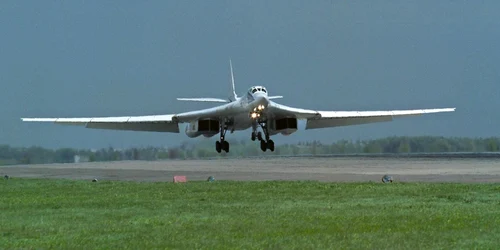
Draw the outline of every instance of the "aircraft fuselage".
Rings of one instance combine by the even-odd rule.
[[[270,102],[267,93],[260,91],[253,93],[249,92],[232,102],[212,108],[213,111],[220,112],[226,117],[233,117],[228,123],[228,130],[233,131],[239,131],[248,129],[256,125],[256,120],[261,117],[264,118],[266,114],[266,109]],[[201,117],[197,117],[191,114],[191,112],[182,113],[177,115],[180,122],[187,121],[195,121],[199,119],[204,119]],[[189,128],[193,126],[191,123],[186,126],[186,132],[189,136]],[[215,133],[205,135],[208,137],[215,135]],[[191,136],[195,137],[196,134],[192,133]],[[252,117],[252,113],[256,116],[260,117]]]

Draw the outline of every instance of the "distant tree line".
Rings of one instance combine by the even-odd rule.
[[[229,153],[219,154],[214,150],[214,140],[202,140],[194,142],[184,142],[178,146],[172,147],[155,147],[116,149],[110,147],[97,150],[64,148],[54,150],[36,146],[28,147],[11,147],[7,145],[0,145],[0,165],[27,164],[60,163],[107,161],[132,160],[190,159],[197,159],[211,157],[246,156],[277,155],[297,155],[306,154],[310,155],[327,154],[383,153],[426,153],[449,152],[499,152],[500,138],[495,137],[485,138],[439,137],[422,136],[418,137],[392,137],[370,140],[342,140],[329,144],[324,144],[318,141],[309,141],[292,144],[275,145],[275,152],[261,152],[258,142],[247,140],[230,140],[231,147]]]

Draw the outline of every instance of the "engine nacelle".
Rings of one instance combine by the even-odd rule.
[[[211,137],[219,133],[220,126],[218,120],[205,119],[207,120],[201,120],[190,122],[186,127],[185,132],[188,137],[193,138],[202,135],[206,137]]]
[[[283,135],[289,135],[297,131],[298,129],[298,122],[296,118],[280,118],[282,119],[277,119],[269,121],[268,127],[270,135],[274,135],[275,134],[280,133]]]

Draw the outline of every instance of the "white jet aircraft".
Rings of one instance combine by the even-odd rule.
[[[259,139],[261,151],[274,151],[274,143],[270,136],[280,133],[284,135],[289,135],[297,131],[298,119],[306,120],[306,129],[313,129],[371,123],[390,121],[395,117],[411,116],[424,114],[455,111],[455,108],[381,111],[321,111],[289,107],[272,101],[284,97],[280,96],[270,96],[266,88],[262,86],[254,86],[248,89],[244,96],[240,97],[236,95],[232,64],[230,60],[231,86],[231,93],[228,100],[216,98],[176,98],[183,101],[213,102],[225,103],[215,107],[199,110],[175,114],[139,116],[107,117],[72,118],[20,118],[26,122],[51,122],[69,125],[82,125],[87,128],[121,130],[144,131],[179,133],[179,123],[189,123],[185,129],[186,135],[191,138],[201,136],[210,137],[220,133],[220,137],[215,144],[216,150],[219,154],[222,150],[229,153],[229,143],[225,140],[227,130],[232,132],[252,128],[251,140]],[[256,132],[260,126],[263,132]]]

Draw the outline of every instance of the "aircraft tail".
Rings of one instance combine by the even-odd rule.
[[[204,102],[211,102],[224,103],[228,103],[234,101],[235,101],[239,98],[238,97],[235,91],[234,75],[233,72],[232,63],[230,59],[230,63],[231,83],[231,92],[229,96],[229,100],[218,98],[177,98],[177,100],[181,101],[185,101]]]
[[[231,58],[230,60],[230,65],[231,81],[231,92],[233,93],[231,93],[229,98],[232,102],[233,101],[237,100],[238,97],[235,91],[235,86],[233,70],[232,65]]]

